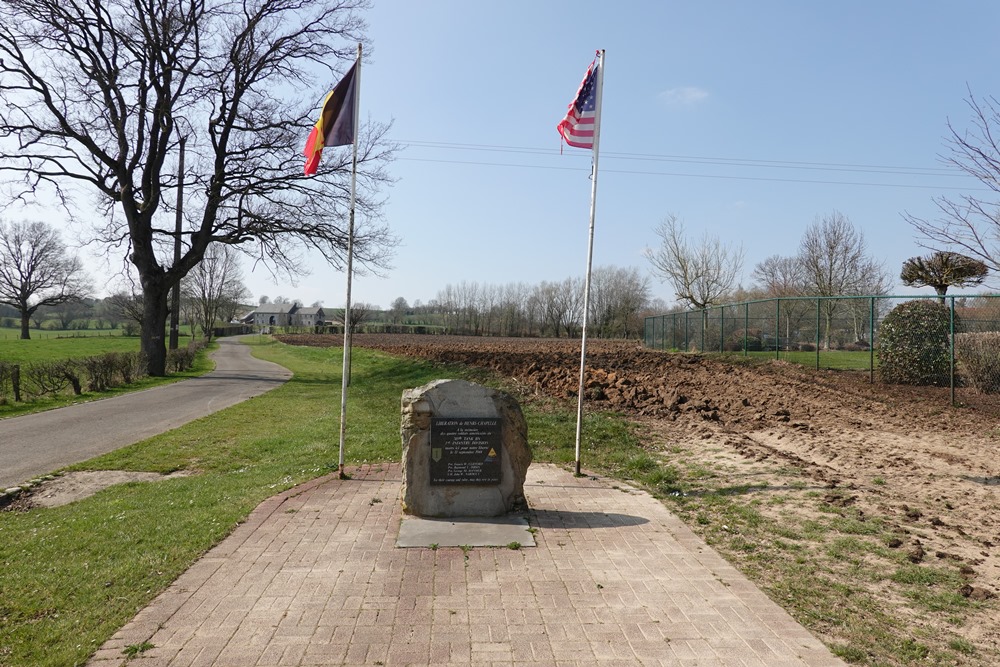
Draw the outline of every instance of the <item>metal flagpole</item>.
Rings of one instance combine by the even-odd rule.
[[[353,266],[353,247],[358,146],[360,86],[362,44],[358,42],[354,87],[353,132],[354,130],[353,145],[352,172],[349,213],[346,295],[346,301],[344,315],[344,336],[339,446],[339,477],[345,478],[344,467],[345,458],[344,451],[346,428],[347,392],[350,380],[352,330],[351,321],[351,297]]]
[[[587,267],[584,291],[583,319],[581,349],[575,448],[575,472],[577,476],[581,475],[581,439],[584,399],[585,365],[587,341],[587,327],[589,312],[590,285],[592,265],[595,221],[598,171],[600,126],[604,70],[604,60],[605,52],[602,48],[598,54],[598,67],[596,87],[593,147],[592,180],[588,248]]]

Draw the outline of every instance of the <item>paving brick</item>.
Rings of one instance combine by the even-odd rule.
[[[122,646],[149,641],[157,646],[129,665],[174,667],[402,664],[431,665],[635,665],[779,667],[843,667],[843,663],[648,494],[591,478],[577,478],[555,466],[533,465],[525,487],[537,547],[521,549],[398,549],[394,543],[400,520],[400,466],[382,464],[353,469],[350,481],[330,475],[266,500],[234,533],[197,563],[92,657],[89,667],[118,667],[123,664]]]

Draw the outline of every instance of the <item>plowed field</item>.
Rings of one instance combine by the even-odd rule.
[[[756,503],[754,510],[777,522],[792,524],[832,515],[873,528],[873,539],[881,540],[872,550],[831,556],[835,561],[861,559],[854,569],[831,566],[830,577],[844,576],[843,585],[861,587],[907,619],[898,630],[931,651],[915,662],[892,656],[854,656],[856,662],[895,664],[1000,664],[996,597],[1000,588],[1000,419],[984,411],[950,407],[947,389],[870,385],[867,374],[812,370],[781,362],[747,364],[648,350],[633,342],[596,340],[588,344],[586,394],[588,410],[619,410],[635,420],[646,444],[688,468],[710,468],[715,487],[768,490],[770,501]],[[560,398],[575,397],[578,385],[579,341],[359,334],[353,344],[392,353],[489,368],[512,381],[526,394],[539,393]],[[914,598],[902,576],[873,581],[857,569],[873,559],[912,574],[955,572],[954,598],[935,605]],[[733,545],[722,527],[692,524],[734,560],[750,570],[769,571]],[[326,346],[342,344],[338,336],[299,336],[282,338],[288,343]],[[802,619],[816,632],[835,644],[841,631],[820,619]],[[927,634],[942,626],[959,638],[949,650]],[[765,586],[774,597],[780,585]]]

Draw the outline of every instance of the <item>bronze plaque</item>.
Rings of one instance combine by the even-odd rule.
[[[461,484],[499,484],[501,480],[501,426],[499,418],[431,418],[430,451],[430,485]]]

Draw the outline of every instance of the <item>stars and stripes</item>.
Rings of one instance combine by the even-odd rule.
[[[557,130],[567,144],[574,147],[592,149],[594,145],[596,114],[596,100],[599,63],[596,59],[591,64],[582,82],[575,98],[569,106],[566,116],[557,126]]]

